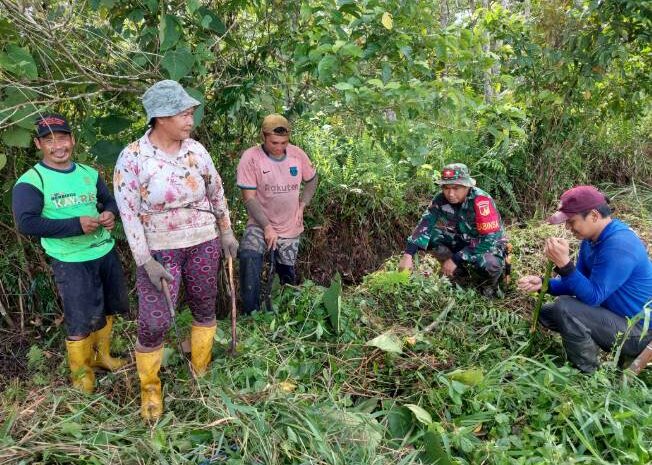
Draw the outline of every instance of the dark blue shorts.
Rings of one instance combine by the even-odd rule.
[[[63,303],[65,324],[68,336],[85,336],[104,327],[106,323],[106,315],[122,314],[128,312],[129,306],[128,295],[124,273],[115,248],[99,259],[80,262],[63,262],[52,258],[51,264],[54,274],[56,284]]]

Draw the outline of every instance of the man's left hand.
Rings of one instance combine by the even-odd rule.
[[[569,244],[567,240],[562,238],[550,238],[545,241],[544,252],[547,257],[559,268],[562,268],[570,262]]]
[[[441,265],[442,271],[442,272],[445,276],[452,277],[454,274],[457,267],[456,263],[451,259],[449,258]]]
[[[110,231],[114,228],[115,224],[115,217],[113,213],[109,211],[104,211],[99,215],[98,220],[101,226],[102,225],[106,230]]]

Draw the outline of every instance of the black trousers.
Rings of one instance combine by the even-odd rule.
[[[85,336],[104,327],[107,315],[124,314],[128,312],[129,306],[128,291],[124,274],[115,246],[109,253],[97,259],[81,262],[63,262],[52,258],[51,263],[58,291],[63,303],[65,325],[69,336]]]
[[[553,331],[560,333],[568,359],[575,367],[584,372],[592,374],[599,366],[598,354],[600,349],[610,352],[616,342],[620,343],[628,325],[627,319],[614,313],[604,307],[591,307],[570,296],[560,296],[552,303],[546,304],[542,307],[539,319],[541,324]],[[643,328],[639,325],[635,325],[631,330],[622,347],[621,356],[636,357],[652,339],[652,334],[648,334],[639,341]]]

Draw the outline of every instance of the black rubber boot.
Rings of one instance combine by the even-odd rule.
[[[290,265],[285,265],[277,262],[276,266],[276,270],[279,276],[279,280],[281,285],[285,284],[296,285],[296,278],[295,267]]]
[[[240,250],[239,255],[240,291],[242,303],[242,313],[249,314],[254,311],[259,310],[260,290],[261,273],[263,264],[263,255],[251,250]]]

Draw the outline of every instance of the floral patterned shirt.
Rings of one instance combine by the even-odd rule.
[[[126,235],[137,266],[141,266],[151,258],[150,251],[190,247],[217,237],[214,214],[199,210],[212,210],[219,218],[217,225],[221,232],[231,228],[228,208],[221,179],[206,149],[198,142],[190,138],[183,141],[179,151],[175,156],[164,152],[152,144],[149,138],[150,129],[142,138],[128,145],[121,153],[117,161],[113,179],[115,195]]]

